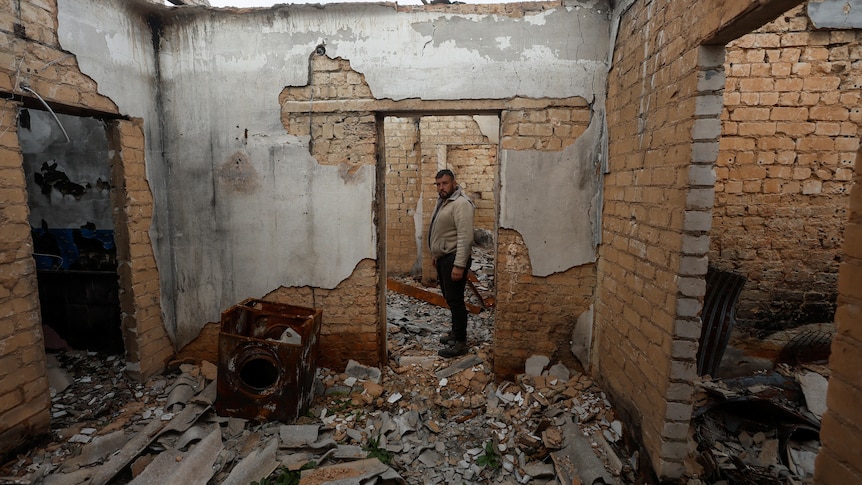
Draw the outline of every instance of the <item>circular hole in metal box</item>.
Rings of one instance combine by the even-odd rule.
[[[241,382],[250,388],[256,391],[263,391],[271,387],[277,383],[279,376],[278,362],[270,355],[258,349],[249,352],[245,355],[243,355],[239,363],[239,375]]]

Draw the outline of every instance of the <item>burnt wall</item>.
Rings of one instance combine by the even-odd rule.
[[[727,45],[725,67],[727,82],[723,98],[722,137],[716,168],[716,193],[713,229],[709,257],[714,266],[745,275],[748,281],[738,303],[737,316],[741,332],[758,336],[804,324],[832,322],[836,303],[838,266],[842,259],[843,228],[847,218],[847,206],[862,114],[860,108],[862,65],[857,61],[862,53],[862,33],[858,30],[818,30],[811,22],[803,5]]]

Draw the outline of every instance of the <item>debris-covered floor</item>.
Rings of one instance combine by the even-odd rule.
[[[448,310],[391,291],[388,296],[389,365],[380,370],[353,363],[343,372],[319,368],[315,402],[296,423],[256,423],[218,416],[214,410],[216,366],[209,362],[179,364],[142,385],[124,378],[122,358],[71,350],[49,355],[52,396],[51,436],[2,466],[0,482],[25,484],[158,483],[261,483],[396,483],[419,484],[487,483],[514,484],[651,483],[649,471],[638,469],[638,453],[623,445],[623,428],[605,396],[590,377],[536,355],[526,362],[526,373],[511,382],[496,383],[492,371],[493,312],[469,316],[470,353],[450,361],[437,356],[440,336],[448,330]],[[818,401],[825,379],[809,369],[796,373],[785,365],[776,372],[761,373],[751,377],[704,382],[695,404],[692,438],[698,460],[690,464],[690,483],[809,483],[820,425],[816,407],[804,403]],[[478,290],[487,292],[494,283],[480,264]]]
[[[616,442],[622,430],[608,403],[590,379],[539,357],[527,362],[532,375],[496,385],[490,371],[490,342],[493,323],[488,312],[470,317],[471,353],[451,361],[438,357],[439,338],[446,330],[447,310],[395,293],[389,297],[390,363],[381,371],[355,364],[342,373],[319,368],[320,395],[305,417],[290,425],[275,423],[260,424],[217,416],[210,406],[214,397],[215,365],[184,365],[140,385],[124,379],[122,359],[74,350],[53,355],[52,382],[66,382],[68,387],[57,389],[53,399],[52,439],[4,466],[1,479],[16,483],[78,484],[95,483],[107,478],[113,483],[126,483],[143,470],[139,483],[151,483],[149,464],[168,461],[171,473],[183,473],[178,463],[195,462],[193,483],[208,483],[201,475],[212,468],[212,483],[249,483],[272,474],[314,465],[315,469],[304,471],[303,483],[325,483],[324,476],[330,479],[359,475],[379,476],[379,483],[557,483],[556,476],[569,472],[571,484],[577,462],[564,436],[575,432],[575,424]],[[593,473],[611,476],[593,454]],[[574,448],[580,452],[590,448],[590,440],[586,438]],[[162,483],[180,483],[177,479],[157,475]],[[370,456],[378,460],[360,461]]]

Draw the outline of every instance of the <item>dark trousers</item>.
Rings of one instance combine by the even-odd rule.
[[[465,269],[463,278],[458,281],[452,281],[451,277],[451,273],[454,266],[455,254],[450,254],[438,258],[436,262],[437,277],[444,297],[451,311],[452,333],[454,337],[457,341],[466,342],[467,336],[467,311],[464,298],[467,279],[467,275],[470,264],[469,260]]]

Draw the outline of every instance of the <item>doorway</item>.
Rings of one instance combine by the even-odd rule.
[[[387,116],[383,118],[386,226],[385,265],[388,284],[387,313],[389,320],[404,313],[404,297],[392,298],[393,288],[398,287],[400,292],[418,290],[411,296],[425,302],[436,299],[432,294],[439,294],[434,271],[427,248],[427,229],[437,198],[433,185],[436,172],[444,168],[452,169],[459,184],[475,204],[473,259],[469,275],[470,281],[465,296],[471,314],[468,330],[479,343],[492,340],[494,288],[498,204],[499,114],[414,114],[399,116]],[[434,319],[449,319],[447,313]]]
[[[71,348],[111,354],[122,354],[124,349],[122,337],[116,250],[111,197],[111,173],[107,127],[104,121],[93,118],[72,116],[34,109],[21,109],[18,134],[24,163],[33,246],[33,255],[36,265],[42,320],[48,350]]]

